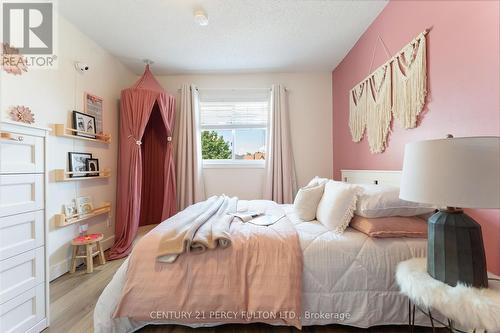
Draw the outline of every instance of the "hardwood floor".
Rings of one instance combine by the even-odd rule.
[[[124,260],[124,259],[107,262],[104,266],[96,265],[92,274],[86,274],[84,268],[80,266],[76,273],[72,274],[67,273],[50,283],[50,327],[43,332],[50,333],[72,332],[76,333],[93,332],[93,311],[98,298]],[[256,333],[274,333],[301,332],[294,328],[256,324],[249,325],[225,325],[212,328],[203,328],[195,329],[174,325],[151,325],[143,328],[138,332],[145,333],[161,332],[178,333],[192,332],[201,333],[228,333],[233,332]],[[407,326],[383,326],[364,329],[338,325],[329,325],[327,326],[320,326],[304,327],[302,332],[311,333],[398,333],[409,331]],[[432,332],[427,328],[417,328],[416,332]],[[149,228],[142,228],[140,235],[144,234]]]

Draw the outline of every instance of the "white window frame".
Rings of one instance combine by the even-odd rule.
[[[222,125],[200,126],[200,133],[204,131],[217,130],[228,130],[232,131],[232,155],[231,159],[202,159],[202,163],[204,168],[265,168],[265,160],[235,160],[235,153],[236,137],[235,133],[236,129],[264,129],[266,138],[265,142],[266,150],[266,156],[267,158],[268,144],[268,134],[269,128],[268,124],[257,124],[247,125],[241,124],[243,125]]]
[[[200,137],[201,139],[201,132],[213,130],[228,130],[232,131],[232,159],[202,159],[202,167],[205,168],[252,168],[256,169],[265,168],[266,164],[266,160],[235,160],[235,151],[236,139],[235,130],[240,129],[265,129],[265,136],[266,158],[267,160],[269,148],[268,145],[269,129],[269,122],[266,123],[258,124],[242,124],[234,125],[230,124],[220,125],[200,125],[199,129]],[[269,108],[268,112],[270,112],[270,103]]]

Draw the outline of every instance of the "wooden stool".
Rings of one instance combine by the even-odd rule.
[[[74,273],[76,270],[76,262],[78,258],[82,258],[86,263],[87,273],[93,273],[93,257],[99,255],[100,262],[101,266],[105,264],[105,259],[103,251],[101,244],[101,240],[103,239],[103,233],[96,233],[77,237],[73,239],[71,243],[73,247],[72,255],[72,259],[70,273]],[[84,255],[79,255],[79,246],[85,247]],[[97,250],[96,252],[93,252],[93,245],[96,244]]]

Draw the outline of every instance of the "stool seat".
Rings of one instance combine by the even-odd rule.
[[[94,233],[96,234],[92,234],[80,236],[77,237],[72,240],[72,245],[83,245],[95,243],[102,240],[104,236],[102,233]]]
[[[74,273],[76,270],[76,265],[77,259],[83,259],[86,264],[87,268],[87,273],[93,273],[93,258],[98,255],[101,266],[105,264],[105,258],[102,247],[101,241],[104,237],[102,233],[96,233],[87,235],[79,236],[73,239],[71,243],[73,247],[71,264],[70,273]],[[80,255],[79,252],[80,247],[84,248],[84,253]],[[94,252],[93,247],[94,243],[96,245],[97,251]]]

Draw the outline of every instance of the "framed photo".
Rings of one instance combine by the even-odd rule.
[[[73,216],[77,215],[77,209],[76,205],[75,200],[71,200],[70,202],[66,203],[63,205],[64,211],[66,218],[70,218]]]
[[[85,113],[94,117],[96,124],[96,133],[101,134],[103,133],[103,98],[97,96],[86,92],[84,94],[84,109]]]
[[[95,173],[89,173],[86,175],[90,177],[99,176],[99,162],[97,158],[87,158],[86,161],[86,165],[87,171],[98,171]]]
[[[76,111],[73,111],[73,128],[79,131],[87,132],[88,133],[75,132],[75,135],[95,139],[97,135],[92,135],[96,133],[96,121],[94,116]]]
[[[76,203],[77,211],[79,215],[83,215],[91,213],[93,210],[93,206],[91,197],[85,196],[83,197],[78,197],[75,199]]]
[[[84,171],[88,171],[87,168],[86,160],[92,158],[92,154],[88,153],[70,152],[68,152],[69,167],[69,171],[75,173],[70,174],[70,178],[84,177],[88,174],[84,173],[78,173]]]

